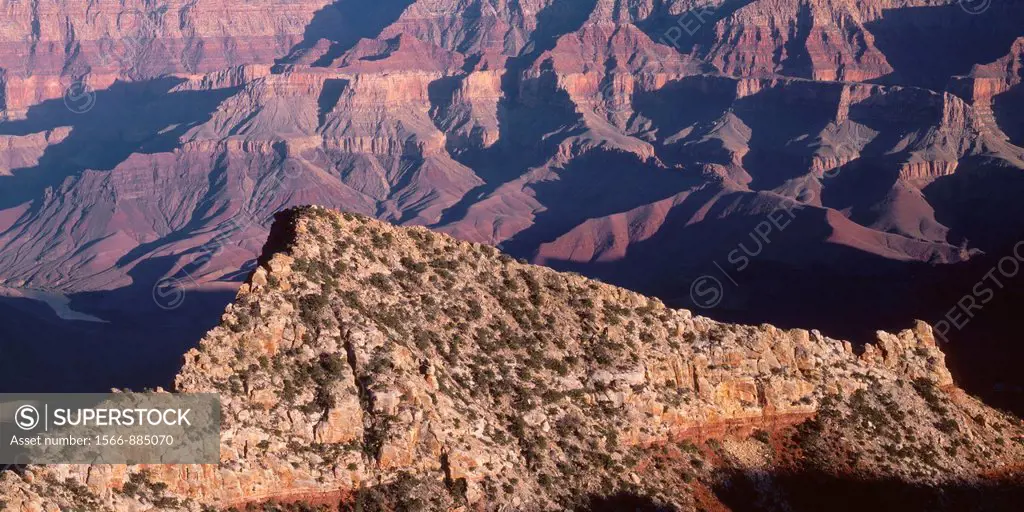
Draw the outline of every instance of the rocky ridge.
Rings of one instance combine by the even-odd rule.
[[[585,509],[590,501],[626,494],[669,509],[689,510],[723,501],[721,482],[741,482],[746,474],[774,474],[798,466],[848,478],[879,478],[938,488],[951,483],[982,484],[995,476],[1014,475],[1024,460],[1024,429],[1019,420],[990,409],[955,387],[928,325],[921,322],[899,334],[878,333],[877,342],[858,352],[848,343],[807,330],[725,324],[664,306],[660,301],[575,275],[520,263],[488,246],[464,242],[421,228],[400,228],[356,215],[312,206],[280,213],[259,263],[218,325],[188,355],[176,381],[176,392],[220,392],[224,411],[220,466],[53,466],[3,474],[0,501],[16,512],[76,507],[116,510],[195,510],[249,505],[269,501],[376,505],[414,504],[421,510],[534,510]],[[785,507],[785,496],[770,492],[760,498]]]

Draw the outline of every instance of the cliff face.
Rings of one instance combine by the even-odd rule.
[[[0,3],[5,22],[0,31],[0,66],[4,71],[0,84],[8,117],[22,117],[28,108],[43,101],[61,97],[72,81],[83,80],[96,90],[106,88],[116,80],[144,80],[176,73],[206,73],[248,63],[271,63],[302,41],[307,25],[328,2],[318,0],[295,2],[264,0],[249,2],[192,2],[176,0],[155,2],[136,0],[100,0],[88,2],[48,2],[5,0]]]
[[[7,285],[72,293],[131,286],[137,273],[171,275],[191,263],[183,258],[238,214],[255,218],[245,239],[264,237],[273,211],[303,203],[327,204],[401,223],[431,226],[473,241],[514,244],[518,255],[541,258],[540,246],[564,235],[598,247],[613,232],[577,230],[588,219],[608,219],[704,189],[748,195],[763,192],[808,205],[819,219],[830,209],[875,232],[869,253],[911,260],[957,262],[962,238],[981,234],[951,230],[936,219],[957,201],[923,191],[940,177],[957,183],[976,179],[958,175],[964,161],[984,161],[1011,169],[1024,168],[1015,118],[1018,51],[1022,10],[1014,0],[972,16],[953,1],[638,1],[389,1],[363,9],[352,2],[91,2],[87,5],[3,0],[6,23],[0,30],[0,111],[9,122],[0,127],[0,248],[0,279]],[[221,279],[238,259],[219,254],[191,275],[199,288]],[[972,50],[949,51],[939,61],[922,47],[935,42],[935,32],[972,41]],[[859,247],[842,224],[826,223],[806,233],[823,245],[819,231],[836,231],[834,243]],[[261,189],[283,169],[296,171],[281,194]],[[618,200],[573,197],[606,197],[623,181],[636,184],[637,193]],[[568,263],[585,265],[613,254],[575,255]],[[913,201],[886,201],[905,188],[915,189]],[[136,268],[151,259],[167,259],[166,269]],[[678,217],[712,206],[707,203],[670,212]],[[835,259],[823,247],[814,253],[823,265]],[[42,257],[57,247],[67,258]],[[253,257],[258,247],[250,243],[240,250]],[[733,219],[757,214],[740,208]],[[83,199],[63,202],[64,192]],[[581,177],[584,168],[601,174]]]
[[[875,478],[937,487],[1009,474],[1024,461],[1024,429],[1019,421],[982,405],[955,387],[930,329],[924,322],[898,334],[878,333],[877,342],[858,355],[849,343],[806,331],[726,324],[663,306],[660,301],[581,277],[519,263],[490,247],[463,242],[420,228],[402,228],[313,206],[280,214],[259,264],[215,328],[188,355],[175,383],[178,391],[221,393],[224,415],[220,466],[75,466],[35,468],[0,479],[0,498],[14,511],[103,506],[115,510],[199,510],[201,506],[227,507],[268,501],[324,503],[420,503],[424,510],[545,510],[586,507],[589,501],[625,494],[680,511],[717,502],[714,492],[746,471],[771,474],[796,467],[816,469],[841,478]],[[786,496],[770,494],[773,505],[785,506]]]
[[[1020,0],[994,3],[974,14],[955,0],[813,1],[450,0],[186,2],[43,2],[0,0],[0,238],[0,287],[67,297],[84,315],[110,321],[101,335],[88,326],[81,336],[120,340],[104,346],[149,370],[115,374],[105,354],[88,356],[105,383],[143,387],[171,381],[178,350],[194,342],[239,285],[239,269],[257,256],[275,211],[302,204],[322,204],[399,224],[425,226],[467,240],[501,246],[516,257],[578,271],[685,306],[700,306],[688,293],[692,284],[745,241],[768,212],[791,204],[795,221],[773,239],[714,312],[845,332],[850,308],[874,315],[866,324],[943,316],[950,306],[913,310],[912,285],[890,286],[928,264],[953,264],[1016,242],[1024,226],[1020,65],[1024,12]],[[80,377],[64,369],[81,365],[77,357],[58,362],[34,340],[0,339],[55,376]],[[817,300],[818,292],[775,295],[777,268],[794,269],[785,280],[821,281],[827,292],[861,297],[854,303]],[[183,335],[159,353],[137,349],[132,341],[155,322]],[[0,359],[0,386],[25,382],[25,363]],[[205,296],[220,297],[215,307],[182,313]],[[881,268],[886,274],[872,290],[855,289]],[[69,338],[62,326],[46,333],[51,346]],[[907,289],[888,306],[879,306],[876,296]],[[84,378],[52,383],[58,389],[79,389]],[[169,303],[157,295],[190,298]]]

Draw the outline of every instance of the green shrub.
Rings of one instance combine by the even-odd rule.
[[[474,299],[470,299],[468,302],[469,312],[469,318],[473,320],[480,320],[483,316],[483,309],[478,301]]]
[[[770,434],[766,431],[760,429],[753,431],[752,437],[757,440],[763,443],[768,444],[770,441]]]
[[[418,262],[407,256],[403,256],[400,261],[401,265],[408,270],[417,273],[422,273],[426,271],[428,267],[426,263],[422,262]]]
[[[389,293],[393,291],[389,276],[382,273],[374,273],[368,278],[368,283],[386,293]]]
[[[949,418],[943,418],[935,423],[935,427],[942,432],[946,434],[951,434],[958,431],[958,424],[953,420]]]

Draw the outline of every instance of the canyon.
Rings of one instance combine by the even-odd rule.
[[[183,355],[212,327],[254,265],[276,211],[314,203],[409,226],[423,226],[561,270],[580,272],[726,321],[815,328],[862,346],[874,341],[874,329],[901,330],[919,317],[934,325],[1024,235],[1022,91],[1024,2],[1008,0],[974,11],[970,3],[945,0],[720,0],[382,0],[209,2],[205,1],[0,2],[0,290],[0,356],[0,391],[84,390],[171,385]],[[1019,292],[1002,290],[997,303],[949,337],[950,366],[964,388],[1021,412],[1022,385],[1011,362],[1023,354],[1012,333]],[[715,304],[695,299],[692,291],[707,283],[718,284]],[[30,297],[56,297],[58,310]]]
[[[26,466],[0,472],[0,510],[477,510],[1017,510],[1024,490],[1024,385],[1019,376],[1020,263],[1024,263],[1024,1],[937,0],[91,0],[87,2],[0,1],[0,392],[142,390],[220,393],[224,412],[219,465]]]
[[[874,502],[920,510],[1013,510],[1021,496],[1024,426],[1018,418],[984,405],[955,386],[931,328],[924,321],[896,334],[877,332],[875,342],[858,353],[850,343],[807,330],[725,324],[664,305],[661,301],[579,276],[521,263],[489,246],[462,241],[418,227],[398,227],[359,215],[309,206],[279,213],[260,258],[221,320],[185,358],[172,392],[218,392],[222,405],[220,465],[78,465],[30,466],[0,475],[0,508],[17,511],[96,510],[756,510],[862,510]],[[851,495],[838,501],[829,489]]]

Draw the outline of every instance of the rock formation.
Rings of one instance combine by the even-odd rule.
[[[1024,168],[1011,101],[990,101],[1020,81],[1012,67],[1021,18],[1017,2],[1004,2],[973,16],[949,1],[855,2],[851,1],[623,2],[397,0],[360,10],[351,2],[248,2],[243,4],[99,2],[85,6],[8,1],[11,24],[0,33],[4,126],[0,126],[0,247],[0,278],[8,286],[72,293],[131,286],[138,266],[157,258],[170,261],[146,280],[171,276],[193,263],[181,254],[192,253],[235,216],[253,219],[238,239],[261,239],[273,213],[287,206],[312,202],[337,206],[398,223],[427,225],[474,241],[511,244],[522,257],[552,258],[540,245],[567,236],[599,250],[573,254],[568,262],[578,265],[610,258],[599,249],[612,231],[581,229],[587,219],[606,220],[674,198],[695,200],[697,188],[737,196],[766,192],[776,200],[806,203],[809,216],[829,219],[821,209],[839,211],[846,220],[816,226],[837,233],[829,242],[896,259],[957,262],[962,237],[935,218],[948,203],[925,190],[937,180],[961,181],[980,158],[997,167]],[[915,66],[918,48],[901,35],[941,29],[985,38],[977,53],[946,55],[943,67],[927,59]],[[200,288],[218,280],[259,248],[245,243],[235,255],[218,254],[189,274]],[[593,201],[579,182],[593,182],[593,196],[608,196],[617,181],[636,183],[631,197]],[[869,244],[852,240],[847,221],[874,231]],[[734,219],[757,214],[747,207],[729,212]],[[282,168],[297,179],[277,187]],[[607,159],[615,159],[616,169],[592,169]],[[620,240],[619,250],[644,240]]]
[[[159,1],[44,2],[0,0],[5,22],[0,30],[0,283],[15,296],[66,296],[72,310],[107,323],[71,324],[1,294],[0,317],[34,322],[1,340],[0,387],[18,387],[26,367],[64,377],[53,389],[167,384],[173,377],[175,356],[211,326],[259,251],[274,213],[297,204],[321,204],[404,225],[422,225],[467,240],[500,246],[515,257],[589,275],[661,298],[673,306],[699,307],[688,292],[695,281],[712,272],[782,205],[793,221],[763,241],[749,272],[727,276],[738,284],[711,313],[724,317],[816,327],[864,342],[864,332],[849,332],[849,310],[866,315],[865,325],[902,325],[915,316],[936,320],[950,305],[911,311],[918,289],[906,281],[931,265],[954,266],[1017,241],[1024,232],[1024,162],[1020,65],[1024,4],[1019,0],[990,2],[978,13],[955,0],[714,0],[383,0],[207,2]],[[53,347],[82,336],[104,347],[72,360],[52,357]],[[778,297],[774,291],[806,276],[824,288]],[[160,348],[140,350],[134,340],[150,334],[152,325],[166,326]],[[820,301],[822,294],[853,296],[847,301]],[[882,284],[862,291],[865,274]],[[110,365],[110,357],[130,358],[132,365]],[[877,299],[892,293],[894,306]]]
[[[259,262],[216,327],[187,355],[176,380],[176,392],[219,392],[224,409],[219,466],[34,466],[0,478],[0,502],[9,510],[201,510],[282,502],[387,508],[401,502],[417,510],[616,510],[595,505],[625,494],[671,511],[711,507],[753,475],[761,475],[758,499],[783,508],[792,497],[773,492],[773,476],[808,467],[847,480],[878,478],[941,490],[952,484],[983,485],[998,478],[1018,478],[1024,455],[1024,427],[1018,419],[989,408],[955,387],[929,325],[922,322],[898,334],[878,333],[876,342],[858,354],[849,343],[806,330],[725,324],[664,306],[661,301],[578,276],[520,263],[488,246],[464,242],[420,228],[401,228],[353,214],[312,207],[280,213]],[[973,505],[1001,507],[1003,497],[994,494]],[[958,497],[950,491],[944,503],[954,511]]]

